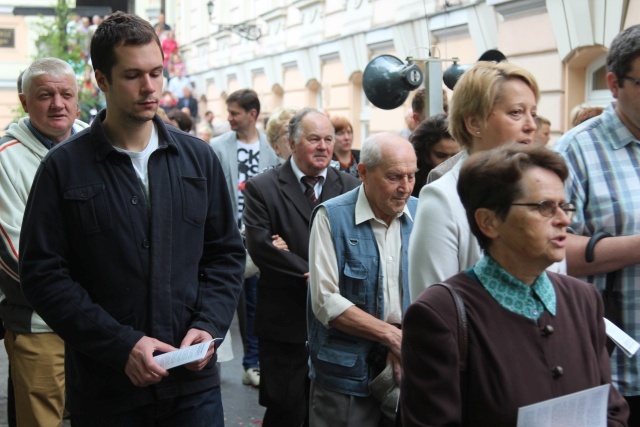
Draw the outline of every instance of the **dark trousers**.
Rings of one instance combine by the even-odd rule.
[[[259,339],[259,351],[261,372],[260,379],[259,404],[266,407],[263,423],[263,427],[295,427],[308,426],[308,408],[310,383],[308,375],[308,352],[305,343],[287,343],[263,339]]]
[[[623,396],[629,405],[630,413],[628,424],[629,427],[640,427],[640,396]]]
[[[245,370],[259,366],[258,347],[258,339],[254,332],[255,324],[255,316],[257,292],[258,275],[250,278],[245,279],[242,293],[239,301],[237,310],[238,314],[239,326],[244,349],[243,366]]]
[[[71,413],[71,426],[76,427],[173,427],[178,426],[201,427],[224,427],[224,418],[220,387],[218,386],[203,392],[172,399],[163,400],[151,405],[144,406],[125,413],[113,415],[105,414]]]

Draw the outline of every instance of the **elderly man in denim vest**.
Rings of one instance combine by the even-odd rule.
[[[315,211],[311,231],[309,261],[310,271],[308,317],[311,389],[310,406],[310,426],[358,425],[363,427],[393,425],[393,421],[383,415],[380,402],[370,393],[370,383],[388,364],[397,383],[401,381],[400,348],[402,333],[399,327],[403,314],[409,303],[407,268],[407,248],[417,202],[411,195],[415,180],[416,156],[410,143],[397,134],[381,133],[370,137],[363,144],[358,171],[363,182],[360,187],[324,203]]]

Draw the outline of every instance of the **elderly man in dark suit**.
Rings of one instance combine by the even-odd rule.
[[[306,307],[310,216],[314,206],[357,187],[360,182],[352,176],[328,167],[333,153],[334,129],[326,116],[314,109],[302,109],[290,120],[289,129],[292,157],[282,165],[258,175],[247,182],[245,189],[245,207],[243,215],[248,251],[261,272],[258,287],[256,319],[256,333],[259,338],[259,352],[261,371],[260,404],[267,407],[262,426],[297,427],[307,423],[308,413],[307,407],[309,389],[306,320]],[[288,245],[288,250],[281,250],[273,245],[274,235],[282,237]]]

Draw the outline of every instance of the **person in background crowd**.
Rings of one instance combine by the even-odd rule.
[[[172,67],[172,73],[175,74],[175,70],[180,69],[181,69],[182,73],[182,74],[186,74],[186,70],[185,65],[182,61],[180,55],[177,53],[175,53],[171,55],[170,59],[169,66]]]
[[[610,46],[606,61],[606,82],[615,101],[607,106],[602,114],[584,122],[565,133],[553,147],[567,162],[569,169],[569,178],[565,186],[568,199],[576,204],[577,210],[567,238],[567,261],[569,274],[586,279],[602,291],[611,285],[618,309],[607,313],[608,318],[617,323],[635,340],[640,340],[640,255],[637,249],[640,244],[640,200],[637,195],[640,184],[637,163],[640,156],[640,58],[640,25],[634,25],[624,30],[615,37]],[[629,358],[617,347],[611,355],[613,383],[630,405],[630,413],[629,426],[640,426],[640,357]]]
[[[600,107],[582,106],[578,106],[572,113],[572,120],[571,118],[572,128],[583,122],[593,117],[599,116],[604,110],[604,108]]]
[[[448,124],[447,115],[443,114],[439,114],[429,118],[421,123],[415,130],[410,138],[417,156],[418,168],[416,175],[416,180],[412,195],[418,198],[421,189],[427,182],[427,178],[431,170],[438,165],[452,157],[460,151],[459,145],[452,137],[448,129]]]
[[[185,108],[185,107],[189,109],[189,115],[194,121],[198,115],[198,103],[196,99],[192,95],[192,91],[190,86],[184,86],[182,91],[183,96],[179,98],[177,104],[178,108]]]
[[[94,15],[91,20],[92,24],[89,26],[88,31],[89,36],[93,36],[97,28],[100,24],[102,22],[102,18],[98,15]]]
[[[360,158],[360,151],[352,149],[353,141],[353,129],[351,124],[347,118],[339,116],[331,116],[331,122],[335,130],[335,140],[333,154],[333,160],[338,161],[339,163],[339,170],[349,173],[357,178],[358,176],[358,165]]]
[[[550,127],[551,123],[548,119],[538,114],[535,118],[536,126],[536,130],[534,136],[533,143],[546,146],[550,139]]]
[[[226,177],[229,192],[232,196],[232,205],[236,215],[238,228],[242,226],[241,220],[245,205],[245,186],[247,181],[266,168],[280,164],[278,158],[267,142],[266,136],[256,130],[256,122],[261,106],[257,93],[249,89],[243,89],[232,93],[226,100],[229,122],[231,127],[230,131],[211,140],[211,146],[219,158]],[[238,307],[238,312],[241,334],[244,346],[244,354],[243,361],[244,373],[242,379],[243,384],[258,387],[260,383],[260,366],[258,354],[258,339],[254,331],[254,323],[256,308],[256,288],[258,279],[255,275],[245,279],[243,291]]]
[[[413,126],[416,127],[423,121],[426,119],[426,94],[425,89],[421,88],[416,91],[412,100],[412,110]]]
[[[410,139],[411,134],[415,129],[417,126],[413,118],[413,110],[409,109],[405,114],[404,118],[406,127],[397,133],[400,135],[404,138],[408,140]]]
[[[6,133],[0,140],[0,229],[4,237],[0,242],[0,287],[3,297],[0,307],[0,315],[6,332],[4,338],[14,390],[16,421],[20,426],[61,426],[65,401],[64,343],[25,299],[20,288],[19,254],[22,248],[19,243],[28,196],[38,167],[51,148],[88,126],[76,119],[78,108],[78,87],[75,74],[70,65],[58,58],[43,58],[33,62],[23,73],[19,85],[19,95],[22,106],[29,115],[10,125]]]
[[[162,48],[164,56],[163,64],[165,68],[172,55],[178,53],[178,42],[176,41],[174,32],[171,30],[166,31],[166,38],[162,42]],[[175,63],[174,65],[174,72],[175,70]]]
[[[200,124],[196,129],[196,136],[206,142],[209,143],[210,139],[212,138],[213,132],[212,128],[211,128],[205,124]]]
[[[173,125],[183,131],[189,134],[193,126],[193,121],[190,115],[180,110],[174,109],[167,114],[167,116]]]
[[[563,183],[568,173],[566,164],[560,156],[543,146],[527,147],[511,144],[472,155],[462,166],[457,187],[471,230],[486,253],[472,267],[445,280],[464,301],[468,336],[460,335],[458,310],[451,294],[443,286],[433,286],[424,291],[407,312],[403,324],[402,356],[403,370],[400,397],[402,426],[477,426],[512,427],[519,423],[518,408],[610,383],[611,375],[606,345],[603,303],[597,291],[590,285],[570,277],[544,271],[552,264],[564,259],[566,230],[576,207],[565,199]],[[627,426],[628,406],[616,389],[611,387],[608,400],[607,426]],[[459,341],[468,342],[466,358],[461,360]],[[460,364],[466,362],[466,370],[461,371]],[[567,425],[558,420],[553,425]]]
[[[176,99],[180,98],[183,94],[183,89],[186,87],[190,89],[193,88],[191,80],[188,76],[185,75],[184,76],[182,70],[177,69],[179,70],[175,70],[175,76],[170,79],[168,83],[167,90],[171,92]]]
[[[424,186],[420,194],[414,229],[409,247],[410,285],[412,301],[416,299],[425,288],[470,267],[481,258],[482,250],[471,233],[464,209],[455,190],[461,168],[468,155],[510,143],[531,144],[536,127],[534,118],[536,114],[539,91],[536,80],[530,72],[515,64],[504,62],[499,63],[480,61],[464,73],[455,86],[449,118],[451,134],[463,149],[463,155],[450,171],[434,183]],[[554,271],[566,272],[564,264],[553,264]]]
[[[163,30],[164,31],[168,31],[172,30],[172,27],[166,23],[165,13],[163,11],[159,13],[158,17],[158,21],[154,27],[161,26]]]
[[[244,250],[219,162],[207,144],[163,124],[156,114],[162,83],[162,53],[159,40],[147,20],[116,11],[98,27],[91,43],[96,79],[107,100],[107,106],[88,129],[52,149],[40,164],[27,202],[20,241],[21,288],[26,299],[66,344],[66,392],[72,425],[97,427],[153,425],[224,426],[224,419],[213,337],[223,337],[231,324],[240,291],[244,260]],[[204,358],[166,371],[152,356],[201,343],[207,349]]]
[[[299,110],[289,123],[289,140],[292,156],[282,165],[259,174],[247,182],[245,190],[246,202],[243,219],[246,229],[246,242],[249,253],[260,271],[256,315],[256,334],[259,338],[261,375],[259,403],[266,408],[263,427],[300,427],[308,417],[308,396],[309,390],[306,318],[307,284],[310,216],[315,205],[357,187],[360,183],[355,177],[329,167],[333,149],[334,130],[329,119],[316,109]],[[274,244],[274,236],[278,236],[286,242],[289,250],[283,250]]]
[[[167,91],[166,91],[164,92],[163,92],[160,100],[159,105],[167,114],[173,110],[177,108],[177,101],[176,99],[171,92]]]
[[[267,140],[277,155],[281,163],[283,163],[291,156],[291,152],[289,144],[289,121],[295,114],[297,110],[284,108],[286,109],[276,109],[271,115],[267,123],[266,132]]]
[[[409,303],[407,248],[418,200],[411,197],[417,166],[415,151],[407,140],[394,133],[377,133],[364,142],[358,167],[363,184],[356,189],[323,203],[314,211],[309,242],[309,302],[307,306],[307,324],[309,340],[311,392],[310,390],[310,427],[354,426],[365,427],[394,426],[395,404],[389,416],[382,411],[379,397],[369,393],[373,381],[386,369],[393,371],[389,387],[401,383],[400,345],[403,333],[399,327]],[[358,280],[358,286],[352,286],[355,271],[370,272]]]

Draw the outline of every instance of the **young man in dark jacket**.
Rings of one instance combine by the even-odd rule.
[[[240,289],[245,256],[220,164],[207,144],[176,129],[166,127],[156,114],[162,86],[162,49],[152,26],[138,17],[117,12],[100,24],[92,40],[91,50],[96,79],[107,100],[107,108],[94,120],[93,126],[53,149],[41,163],[27,204],[21,240],[20,270],[25,297],[66,344],[67,396],[74,426],[155,425],[224,426],[214,342],[210,343],[205,358],[167,371],[152,356],[224,336],[232,319]]]

